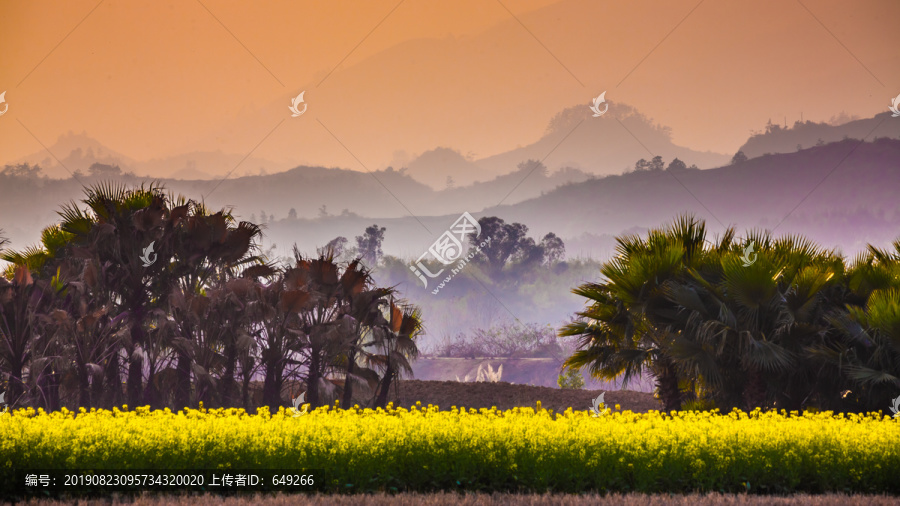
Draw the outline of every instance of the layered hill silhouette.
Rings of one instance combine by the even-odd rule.
[[[701,168],[711,168],[726,163],[732,156],[710,152],[701,152],[673,144],[670,129],[656,124],[632,106],[609,101],[609,108],[604,116],[594,117],[587,104],[567,108],[554,116],[549,122],[545,134],[536,141],[510,151],[479,159],[464,158],[459,152],[444,147],[426,152],[408,164],[409,172],[414,178],[436,189],[445,188],[448,176],[458,184],[470,184],[477,181],[485,181],[500,174],[505,174],[525,160],[540,160],[551,169],[573,168],[595,175],[617,174],[633,166],[636,160],[658,155],[670,160],[676,158]]]
[[[655,227],[669,222],[676,214],[693,213],[705,219],[713,232],[734,224],[740,232],[752,228],[774,228],[776,233],[802,233],[828,247],[837,246],[847,253],[862,249],[866,243],[886,244],[900,235],[900,203],[895,196],[900,184],[900,139],[879,138],[870,143],[849,139],[789,153],[765,155],[737,164],[707,170],[643,171],[597,178],[575,170],[551,172],[532,161],[511,174],[465,187],[436,191],[394,169],[369,173],[318,167],[300,167],[279,174],[233,178],[221,182],[160,180],[168,190],[205,201],[210,208],[233,206],[238,217],[266,224],[266,241],[288,249],[294,243],[309,253],[338,236],[353,238],[374,222],[387,227],[384,249],[388,254],[418,256],[464,211],[480,217],[498,215],[508,222],[523,222],[538,236],[551,231],[590,250],[593,242],[609,253],[612,237],[627,229]],[[97,182],[84,177],[80,180],[5,180],[0,189],[0,225],[17,247],[37,240],[40,228],[56,221],[59,204],[82,196],[81,183]],[[122,181],[136,185],[148,180],[125,176]]]
[[[233,207],[238,218],[277,227],[276,223],[267,223],[293,217],[322,225],[324,235],[331,225],[348,220],[379,218],[383,220],[408,216],[442,216],[467,210],[476,211],[502,202],[516,202],[539,195],[565,183],[586,180],[590,175],[574,169],[550,172],[531,162],[511,173],[486,182],[437,191],[415,180],[404,171],[390,169],[368,173],[343,169],[303,166],[275,174],[250,176],[236,176],[223,180],[186,180],[162,178],[142,178],[125,172],[111,179],[132,185],[153,183],[161,185],[171,192],[204,201],[211,208]],[[16,243],[36,241],[41,229],[57,220],[56,212],[62,203],[83,198],[82,185],[90,185],[109,180],[107,176],[92,176],[88,166],[76,178],[56,179],[37,177],[0,177],[0,228]],[[289,244],[283,238],[280,244]]]
[[[89,136],[86,132],[76,133],[70,131],[60,136],[47,150],[41,150],[26,156],[5,162],[10,165],[16,165],[26,163],[40,166],[44,175],[51,178],[59,179],[70,178],[72,174],[87,173],[90,166],[97,163],[127,167],[134,167],[138,162],[126,155],[106,146],[99,141]]]
[[[520,164],[529,160],[541,160],[552,172],[561,171],[574,176],[569,181],[582,180],[571,169],[594,175],[616,174],[632,166],[637,159],[660,155],[667,159],[678,158],[690,165],[706,168],[722,165],[730,159],[730,155],[697,151],[673,144],[671,140],[671,129],[658,125],[629,105],[610,102],[608,113],[598,118],[593,118],[587,104],[568,108],[550,118],[545,133],[537,141],[511,151],[484,158],[466,157],[453,148],[441,147],[422,153],[401,167],[412,178],[434,190],[465,187],[478,182],[485,182],[517,171]],[[11,163],[40,164],[48,178],[65,178],[77,173],[86,174],[93,163],[119,166],[122,170],[139,176],[185,180],[218,180],[227,175],[268,174],[284,172],[294,166],[289,163],[219,151],[197,151],[143,161],[139,161],[105,147],[98,141],[84,134],[76,135],[61,136],[56,143],[45,150],[21,158]],[[471,199],[464,199],[463,204],[469,207]],[[59,164],[55,157],[62,157]]]
[[[597,250],[612,254],[610,238],[627,230],[633,231],[668,224],[677,214],[692,213],[705,220],[712,233],[721,232],[727,226],[735,226],[739,234],[753,228],[773,230],[775,236],[795,233],[807,236],[826,248],[836,248],[849,255],[864,249],[867,243],[886,246],[900,235],[900,202],[896,198],[896,189],[900,187],[900,139],[879,138],[871,143],[848,139],[791,153],[766,155],[737,164],[706,170],[646,171],[596,178],[565,185],[547,193],[512,205],[491,206],[472,213],[475,217],[498,216],[509,222],[522,222],[530,228],[529,235],[539,237],[551,231],[565,239],[577,240],[583,249],[590,249],[592,237]],[[332,219],[326,228],[324,220],[281,221],[269,227],[270,238],[276,242],[299,238],[321,245],[336,236],[354,237],[373,221],[387,227],[384,250],[396,254],[418,256],[457,218],[456,213],[441,217],[365,218]]]
[[[828,247],[837,246],[847,252],[861,249],[868,242],[885,244],[900,235],[900,202],[896,198],[896,188],[900,188],[900,140],[881,138],[869,143],[850,139],[786,154],[763,155],[739,164],[704,171],[660,172],[639,172],[567,185],[541,197],[508,206],[485,209],[480,214],[502,216],[507,220],[526,222],[536,230],[552,230],[564,238],[583,233],[618,233],[625,225],[651,227],[667,223],[678,213],[693,213],[706,220],[713,231],[734,224],[739,231],[755,228],[774,229],[775,233],[802,233]]]
[[[289,163],[272,161],[257,157],[246,157],[242,155],[220,151],[208,152],[199,151],[141,161],[112,149],[90,136],[85,132],[78,134],[69,132],[60,137],[48,148],[6,163],[10,165],[27,164],[40,166],[44,175],[54,179],[65,179],[74,175],[88,174],[91,166],[96,163],[120,167],[125,172],[130,172],[139,176],[188,180],[195,179],[218,179],[222,177],[215,174],[225,175],[239,167],[239,174],[266,172],[280,172],[293,166]]]
[[[790,127],[769,123],[766,127],[765,131],[751,136],[739,150],[752,159],[767,153],[787,153],[846,139],[871,139],[881,137],[900,138],[900,123],[888,111],[869,118],[852,120],[839,124],[832,124],[808,121],[804,122],[797,121]]]
[[[671,129],[654,123],[634,107],[608,100],[609,109],[602,117],[594,117],[587,104],[568,108],[556,115],[550,122],[545,135],[535,142],[526,146],[475,161],[476,165],[490,172],[496,172],[518,160],[529,159],[543,160],[550,167],[574,167],[596,175],[618,174],[632,166],[638,158],[651,158],[657,155],[669,160],[676,158],[703,169],[721,166],[732,157],[720,153],[702,152],[674,144],[671,139]]]

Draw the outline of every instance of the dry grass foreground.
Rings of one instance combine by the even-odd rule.
[[[737,495],[712,493],[708,494],[671,495],[667,494],[648,495],[640,494],[581,495],[539,494],[524,495],[496,493],[492,494],[459,494],[443,492],[431,494],[407,493],[392,495],[381,494],[365,495],[313,495],[291,494],[233,496],[227,497],[210,494],[200,495],[157,495],[147,494],[133,499],[116,496],[104,499],[68,500],[34,499],[20,504],[47,506],[70,504],[86,506],[109,504],[204,506],[220,505],[229,506],[249,505],[276,506],[300,504],[322,506],[328,505],[345,506],[366,505],[379,506],[447,505],[460,506],[513,505],[550,505],[571,506],[604,505],[647,506],[680,505],[687,506],[758,505],[792,506],[797,505],[834,506],[883,506],[900,504],[900,497],[880,495],[849,495],[839,494],[776,496]]]
[[[424,406],[430,404],[439,406],[441,410],[449,410],[453,406],[478,409],[496,407],[502,411],[516,407],[533,407],[540,400],[543,408],[561,412],[570,407],[577,411],[584,411],[590,408],[594,399],[604,391],[600,390],[584,390],[564,389],[506,383],[438,381],[403,380],[400,384],[399,402],[392,389],[391,399],[395,406],[409,408],[418,401]],[[652,394],[625,390],[608,390],[604,397],[605,405],[610,408],[619,403],[622,410],[630,410],[637,413],[663,409],[662,405]]]

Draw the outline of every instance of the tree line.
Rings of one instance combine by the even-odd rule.
[[[62,206],[59,223],[43,229],[40,243],[21,251],[3,250],[8,243],[0,238],[0,258],[10,263],[0,283],[0,380],[6,403],[13,407],[35,406],[47,409],[149,405],[154,408],[198,405],[252,408],[260,403],[276,411],[286,397],[305,391],[305,400],[314,407],[334,397],[347,405],[358,399],[364,404],[385,406],[391,386],[411,371],[410,362],[417,354],[416,338],[424,332],[419,309],[403,301],[393,288],[375,286],[370,272],[358,258],[338,263],[330,250],[305,258],[295,247],[293,260],[285,263],[271,263],[257,252],[262,230],[254,223],[236,220],[227,209],[213,213],[200,202],[168,195],[158,186],[131,188],[108,182],[85,188],[85,199]],[[262,379],[261,397],[254,399],[253,383]]]
[[[617,256],[601,266],[602,280],[581,285],[573,292],[587,299],[587,306],[573,322],[563,328],[559,335],[579,338],[579,348],[565,365],[576,369],[587,368],[596,377],[610,379],[623,375],[626,380],[648,372],[655,380],[666,410],[681,409],[683,405],[751,409],[758,407],[794,410],[813,408],[846,411],[886,410],[900,393],[900,239],[892,243],[893,251],[872,247],[849,262],[835,252],[825,250],[801,236],[772,237],[768,232],[752,231],[740,241],[731,227],[715,241],[708,240],[705,222],[684,215],[666,227],[651,230],[647,235],[618,237]]]

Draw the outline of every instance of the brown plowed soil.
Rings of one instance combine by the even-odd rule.
[[[514,384],[503,382],[474,382],[403,380],[399,386],[399,403],[396,394],[390,398],[394,405],[409,408],[418,401],[425,407],[429,404],[436,405],[442,409],[449,409],[453,406],[478,409],[496,407],[502,410],[518,407],[534,407],[539,400],[543,408],[561,412],[571,407],[575,410],[586,410],[590,408],[594,399],[605,390],[574,390]],[[611,408],[619,404],[622,410],[630,410],[634,412],[646,412],[652,410],[662,410],[662,404],[649,393],[637,392],[625,390],[608,390],[604,397],[605,405]]]

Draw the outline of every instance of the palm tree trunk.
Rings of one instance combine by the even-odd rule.
[[[23,365],[21,361],[17,361],[11,365],[10,372],[10,377],[8,383],[7,391],[8,395],[5,400],[7,405],[13,405],[13,403],[17,402],[24,392],[24,384],[22,380],[22,375]]]
[[[307,377],[307,381],[306,402],[310,404],[310,409],[313,409],[319,406],[319,391],[320,363],[318,350],[312,348],[311,353],[311,357]]]
[[[380,407],[385,408],[386,406],[390,387],[395,375],[395,371],[390,363],[380,384],[378,396],[375,403],[375,407]]]
[[[265,361],[265,376],[263,388],[263,405],[267,405],[271,414],[275,413],[282,404],[281,395],[281,390],[283,381],[279,362],[280,358],[273,353],[274,349],[267,350]]]
[[[227,408],[234,407],[234,391],[236,387],[235,375],[237,356],[237,351],[233,345],[229,345],[226,349],[225,358],[226,363],[220,383],[220,402],[223,407]]]
[[[135,352],[142,351],[141,347],[144,342],[144,334],[142,326],[143,316],[143,310],[132,311],[132,322],[130,331],[134,349],[130,351],[128,359],[129,365],[127,383],[127,397],[128,405],[133,408],[143,404],[143,383],[142,379],[143,367],[143,355]]]
[[[104,393],[110,391],[115,388],[119,388],[122,386],[117,383],[113,383],[106,388],[104,388],[107,384],[107,377],[92,376],[91,381],[91,400],[92,402],[91,407],[106,408],[112,408],[111,404],[107,405],[104,399]]]
[[[162,396],[157,387],[157,382],[155,381],[156,373],[156,365],[152,362],[151,362],[148,374],[148,380],[143,392],[144,402],[149,405],[152,409],[160,409],[163,407],[160,400]]]
[[[354,349],[348,353],[348,363],[345,377],[343,394],[341,404],[346,409],[352,405],[353,387],[353,382],[350,376],[355,373],[356,365],[356,353]]]
[[[191,406],[191,358],[182,352],[178,352],[178,356],[176,368],[175,403],[176,410]]]
[[[746,410],[750,411],[757,407],[765,408],[767,386],[762,372],[758,369],[754,367],[748,371],[748,378],[743,391],[743,398]]]
[[[147,344],[148,336],[144,329],[145,318],[148,313],[148,303],[142,279],[142,275],[138,273],[131,278],[130,296],[126,299],[129,310],[130,334],[134,349],[130,351],[128,377],[127,381],[128,403],[131,408],[146,404],[148,399],[144,398],[143,369],[143,352]],[[136,354],[136,350],[142,352]]]
[[[215,407],[213,405],[214,400],[212,396],[212,386],[208,380],[203,380],[202,382],[198,382],[196,389],[196,397],[199,405],[201,402],[205,408]]]
[[[656,382],[659,396],[663,403],[667,412],[674,410],[680,410],[682,400],[681,393],[678,387],[678,379],[677,372],[673,363],[666,357],[660,359],[660,366],[656,375]]]
[[[241,403],[245,410],[251,410],[251,392],[250,387],[253,377],[253,359],[245,355],[241,360],[241,369],[240,376],[242,385],[241,388]]]
[[[122,395],[122,383],[119,368],[119,354],[117,350],[116,352],[111,354],[106,366],[105,375],[107,388],[104,396],[103,407],[110,409],[115,406],[119,405]],[[95,386],[100,389],[102,382],[95,382]]]
[[[41,405],[47,412],[59,410],[59,397],[58,393],[59,381],[59,375],[49,366],[40,371],[37,383],[41,394]]]
[[[79,389],[78,387],[79,396],[78,407],[84,407],[88,410],[91,406],[91,391],[89,381],[89,374],[86,367],[83,362],[78,364],[77,371],[78,381]]]
[[[250,385],[251,379],[250,375],[243,375],[242,379],[241,402],[245,410],[250,410]]]
[[[129,365],[127,383],[127,398],[129,406],[134,407],[141,405],[143,400],[142,362],[142,358],[136,358],[132,356],[129,357]]]

